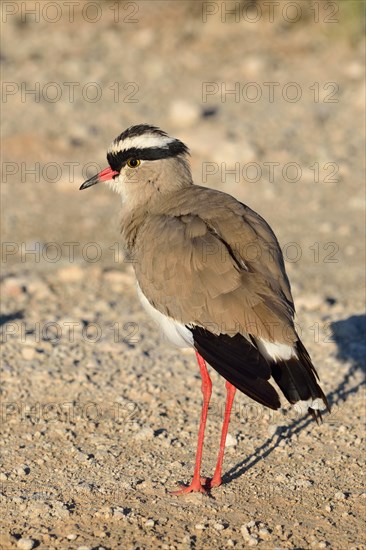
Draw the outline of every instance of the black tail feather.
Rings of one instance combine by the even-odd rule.
[[[294,346],[297,356],[286,360],[267,360],[260,352],[254,340],[251,342],[238,333],[232,337],[226,334],[216,335],[200,327],[188,327],[191,331],[193,336],[195,349],[217,372],[238,389],[256,401],[273,409],[277,409],[281,406],[278,394],[275,389],[267,380],[272,376],[286,398],[291,404],[312,399],[321,399],[329,412],[330,407],[324,394],[317,381],[319,379],[308,353],[299,339]],[[323,419],[320,410],[308,407],[308,411],[318,423]]]
[[[306,401],[310,399],[321,399],[329,412],[330,408],[327,400],[317,381],[319,378],[308,353],[300,340],[297,340],[295,347],[297,358],[293,357],[288,360],[283,360],[275,362],[271,365],[272,369],[272,376],[288,401],[293,404],[299,401]],[[316,415],[316,420],[321,420],[321,415],[319,411],[309,408],[309,412],[312,416]]]

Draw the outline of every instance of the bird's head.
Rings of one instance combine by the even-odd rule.
[[[154,126],[143,124],[128,128],[113,141],[107,152],[108,167],[83,183],[79,189],[85,189],[100,182],[104,182],[121,195],[124,202],[143,203],[150,200],[153,196],[170,192],[176,189],[192,184],[190,168],[187,160],[188,148],[179,140],[168,136],[165,132]]]

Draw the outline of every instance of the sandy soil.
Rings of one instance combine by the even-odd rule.
[[[3,2],[2,73],[3,77],[2,166],[2,340],[1,471],[2,549],[109,549],[292,548],[364,549],[365,492],[362,473],[364,436],[363,360],[365,353],[363,222],[364,216],[364,67],[361,2],[340,2],[294,2],[301,10],[300,20],[287,1],[272,13],[262,3],[258,12],[241,2],[238,16],[224,15],[222,2],[77,2],[73,13],[63,2],[39,2],[39,18],[23,12],[36,4]],[[282,245],[298,311],[298,327],[318,369],[325,390],[334,408],[320,427],[287,406],[274,413],[240,395],[236,398],[226,455],[224,484],[208,497],[194,494],[179,499],[168,492],[192,475],[201,397],[198,371],[192,352],[182,354],[160,342],[157,329],[143,312],[135,295],[132,266],[123,261],[119,235],[119,204],[115,196],[101,187],[78,193],[80,182],[105,164],[106,145],[128,125],[143,122],[154,123],[191,146],[194,181],[230,192],[263,215],[274,228]],[[224,405],[224,382],[213,372],[214,389],[205,446],[203,473],[210,476],[214,468]]]

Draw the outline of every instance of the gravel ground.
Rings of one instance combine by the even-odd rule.
[[[1,465],[2,549],[113,549],[288,548],[364,549],[365,492],[363,480],[364,402],[362,362],[365,354],[363,225],[364,213],[364,46],[362,36],[362,2],[340,2],[283,2],[272,11],[259,2],[259,13],[242,2],[236,16],[224,14],[230,2],[77,2],[71,14],[65,2],[3,2],[2,72],[4,81],[2,135],[2,345]],[[129,125],[143,122],[154,123],[191,146],[194,181],[232,193],[264,216],[276,231],[284,252],[298,312],[298,328],[314,360],[334,412],[319,426],[287,406],[277,412],[267,410],[240,394],[236,398],[226,453],[224,484],[209,497],[193,494],[178,499],[168,492],[192,475],[201,400],[199,374],[192,352],[180,353],[160,342],[158,331],[142,310],[135,295],[132,266],[125,262],[119,239],[119,206],[117,198],[100,186],[79,194],[78,187],[88,174],[105,165],[105,150],[110,141]],[[204,452],[203,474],[210,475],[214,468],[224,406],[224,382],[213,372],[214,389]],[[40,10],[37,18],[23,11],[32,7]]]

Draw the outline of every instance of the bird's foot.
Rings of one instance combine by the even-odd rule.
[[[210,490],[213,488],[218,487],[222,484],[222,480],[221,476],[215,476],[215,474],[212,478],[202,477],[200,478],[201,484],[206,488],[204,489]]]
[[[190,493],[193,492],[198,492],[204,494],[208,494],[209,490],[205,485],[204,480],[207,478],[201,478],[199,479],[193,479],[190,485],[188,486],[181,486],[181,488],[175,491],[172,491],[171,494],[177,496]]]
[[[212,478],[202,477],[198,480],[194,478],[189,486],[183,486],[179,489],[170,493],[177,496],[181,495],[186,494],[193,492],[199,492],[203,494],[209,494],[212,488],[219,487],[222,483],[222,478],[218,475],[214,475]]]

